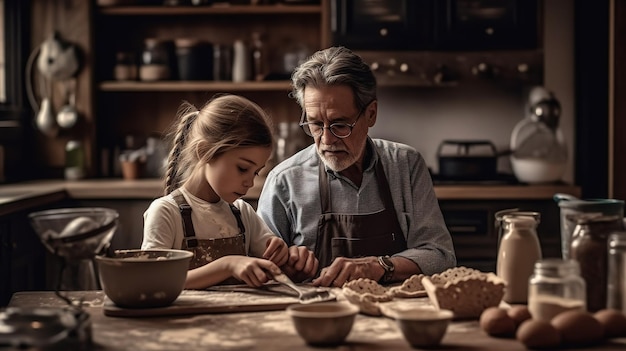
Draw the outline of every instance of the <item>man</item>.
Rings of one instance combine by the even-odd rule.
[[[377,118],[376,80],[370,68],[360,57],[344,47],[334,47],[317,52],[292,73],[293,96],[302,108],[301,126],[305,133],[314,138],[314,144],[279,164],[268,175],[258,203],[258,212],[272,230],[283,238],[289,245],[304,245],[314,252],[319,261],[320,275],[312,283],[322,286],[341,286],[347,281],[359,278],[367,278],[386,283],[403,280],[414,274],[433,274],[457,265],[451,238],[438,205],[427,166],[421,155],[411,146],[368,137],[368,129],[374,126]],[[304,267],[308,257],[290,254],[289,268]]]

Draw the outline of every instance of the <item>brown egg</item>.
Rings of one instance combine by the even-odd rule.
[[[598,311],[594,314],[594,318],[598,320],[603,327],[605,332],[604,336],[608,338],[621,337],[626,337],[626,316],[621,312],[617,310],[613,309],[605,309]]]
[[[562,345],[579,346],[586,346],[596,344],[603,340],[604,336],[604,329],[598,320],[594,318],[592,314],[585,311],[575,310],[569,310],[561,313],[552,318],[551,323],[559,332],[561,336]]]
[[[516,327],[518,327],[525,321],[531,318],[531,315],[527,306],[525,305],[515,305],[511,307],[507,310],[507,314],[514,320]]]
[[[550,322],[536,319],[528,319],[520,325],[516,333],[517,340],[524,344],[528,349],[555,349],[559,347],[561,340],[559,332]]]
[[[514,320],[508,315],[506,310],[498,307],[490,307],[483,311],[480,317],[479,322],[481,329],[491,336],[502,337],[514,337],[516,328]]]

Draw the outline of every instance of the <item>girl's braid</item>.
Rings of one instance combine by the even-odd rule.
[[[177,188],[179,180],[178,167],[179,156],[185,144],[186,138],[195,118],[198,114],[197,110],[187,113],[182,116],[174,137],[172,148],[168,156],[168,163],[165,176],[166,176],[165,183],[165,195],[167,195]]]

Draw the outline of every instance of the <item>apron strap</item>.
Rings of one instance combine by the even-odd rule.
[[[323,161],[319,158],[319,186],[321,206],[322,214],[332,213],[332,205],[330,199],[331,194],[330,193],[330,184],[328,180],[328,176]]]
[[[237,207],[232,204],[229,204],[231,211],[235,217],[240,231],[240,234],[243,235],[243,241],[245,245],[245,227],[242,220],[241,216],[241,212]]]
[[[183,226],[184,239],[186,243],[189,248],[198,246],[198,241],[195,234],[191,217],[191,206],[187,202],[182,193],[179,189],[175,189],[172,193],[174,199],[178,205],[181,215]]]

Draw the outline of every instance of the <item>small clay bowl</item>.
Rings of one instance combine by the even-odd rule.
[[[447,310],[437,310],[425,307],[419,307],[410,309],[394,311],[394,317],[404,337],[410,345],[416,348],[424,348],[435,347],[439,345],[445,334],[448,326],[454,315],[453,311]]]
[[[356,316],[360,309],[353,304],[340,302],[323,302],[325,303],[303,304],[298,304],[287,306],[287,313],[290,315],[297,333],[304,339],[307,344],[314,346],[331,346],[343,343],[351,330]]]

